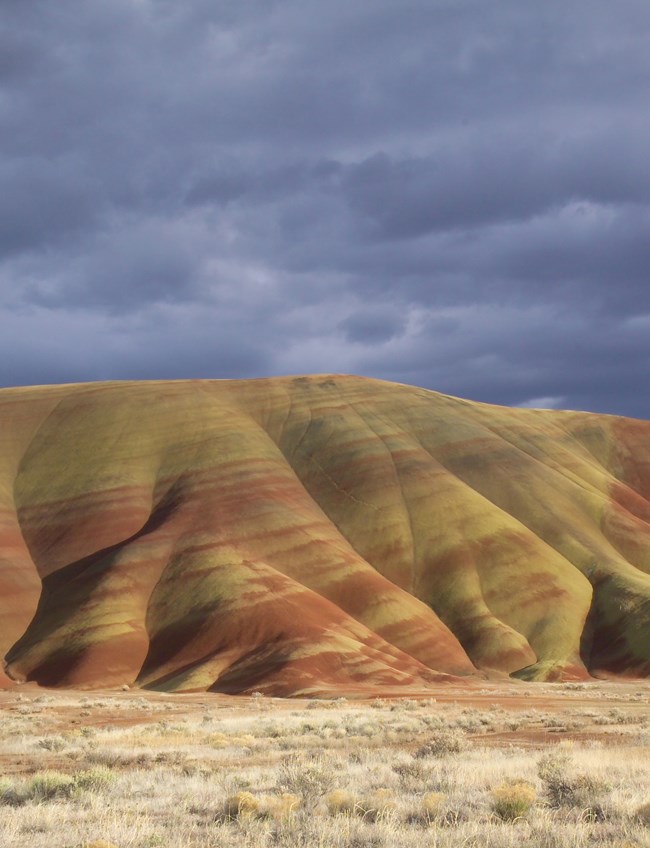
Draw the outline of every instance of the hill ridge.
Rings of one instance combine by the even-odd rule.
[[[533,680],[650,674],[650,422],[578,412],[507,408],[473,402],[419,388],[349,375],[328,374],[235,381],[124,381],[0,389],[0,645],[9,678],[65,686],[145,685],[178,690],[261,691],[290,695],[420,689],[445,680],[510,674]]]

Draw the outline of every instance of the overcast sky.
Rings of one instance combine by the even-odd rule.
[[[650,2],[642,0],[138,0],[0,0],[0,385],[136,378],[241,377],[318,372],[358,373],[495,403],[575,408],[650,418]]]

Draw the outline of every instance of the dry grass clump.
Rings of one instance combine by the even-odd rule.
[[[533,785],[525,781],[515,781],[501,784],[492,790],[492,810],[501,820],[512,822],[527,815],[536,801],[537,794]]]
[[[260,813],[261,809],[261,800],[248,791],[240,791],[227,798],[223,806],[222,815],[227,819],[236,819],[242,817],[249,817]]]
[[[432,821],[436,819],[442,814],[446,799],[445,794],[438,792],[428,792],[423,797],[421,801],[423,811],[428,818],[428,819]]]
[[[284,821],[291,817],[300,807],[300,799],[297,795],[290,793],[283,793],[278,796],[257,796],[248,791],[239,791],[226,799],[221,810],[217,814],[216,821],[224,823],[230,821],[252,819],[273,819],[277,821]]]
[[[207,744],[217,749],[232,746],[243,747],[247,747],[255,744],[255,737],[250,734],[246,734],[235,736],[226,734],[222,732],[215,732],[209,734],[206,738]]]
[[[277,821],[285,821],[291,817],[300,808],[301,804],[300,798],[294,793],[284,792],[277,796],[266,796],[265,801],[265,805],[269,816]]]
[[[645,826],[650,828],[650,801],[640,806],[635,812],[634,817],[639,823]]]
[[[420,799],[419,806],[414,810],[407,813],[405,820],[408,824],[416,824],[426,827],[441,821],[444,815],[447,797],[445,794],[438,792],[428,792]]]
[[[358,797],[348,790],[344,789],[335,789],[327,794],[324,799],[327,811],[332,816],[357,816],[369,822],[385,821],[396,814],[397,808],[396,798],[392,790],[385,788],[378,788],[363,797]]]
[[[397,806],[394,794],[390,789],[384,788],[378,788],[369,795],[361,798],[355,807],[355,813],[367,821],[372,822],[385,821],[395,816]]]
[[[325,801],[328,812],[331,816],[344,815],[352,815],[358,802],[358,798],[348,790],[342,789],[336,789],[325,795]]]

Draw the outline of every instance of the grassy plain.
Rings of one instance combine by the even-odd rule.
[[[491,683],[476,688],[447,686],[436,690],[433,697],[364,701],[279,700],[260,696],[237,698],[210,694],[170,695],[135,690],[91,692],[42,690],[28,686],[0,692],[0,845],[5,848],[221,848],[226,846],[344,848],[461,848],[581,848],[650,846],[650,682],[549,684]]]

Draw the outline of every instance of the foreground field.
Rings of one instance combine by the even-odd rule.
[[[377,848],[381,846],[543,846],[549,848],[592,846],[650,846],[650,683],[613,684],[602,682],[585,684],[489,684],[479,690],[445,687],[432,699],[383,701],[284,701],[258,696],[248,698],[202,695],[174,696],[141,692],[53,692],[29,688],[0,692],[0,800],[0,845],[14,848],[108,848],[216,848],[223,846],[315,846],[322,848]]]

